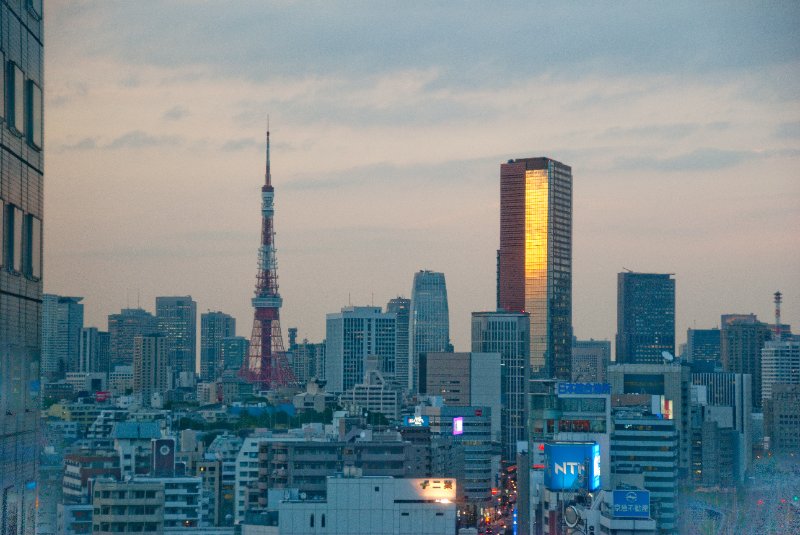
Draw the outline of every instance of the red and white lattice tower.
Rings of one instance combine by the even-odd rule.
[[[266,164],[265,183],[262,189],[262,232],[255,295],[252,301],[254,309],[254,323],[248,357],[243,363],[241,371],[242,377],[266,390],[297,386],[296,379],[287,359],[283,343],[279,317],[279,312],[282,302],[278,290],[276,253],[274,243],[274,189],[271,183],[269,130],[266,132]]]

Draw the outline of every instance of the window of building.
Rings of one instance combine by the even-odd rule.
[[[27,125],[28,137],[29,143],[38,149],[42,148],[43,141],[42,106],[42,92],[40,87],[33,81],[28,81],[28,97],[27,101],[28,105],[27,116],[29,124]]]
[[[9,126],[14,132],[20,135],[24,134],[24,75],[21,69],[13,62],[9,62],[7,72],[7,118]]]
[[[320,524],[322,528],[326,527],[326,517],[324,513],[321,516],[321,522]]]
[[[5,117],[6,113],[6,106],[4,105],[6,101],[6,69],[1,67],[3,67],[6,65],[5,58],[5,54],[2,52],[0,52],[0,61],[3,61],[0,65],[0,98],[3,102],[0,102],[0,121]]]
[[[315,524],[314,514],[312,513],[310,516],[309,526],[313,528]]]
[[[20,209],[12,205],[6,205],[5,208],[5,236],[5,263],[13,271],[21,273],[22,269],[23,254],[22,253],[23,243],[22,239],[23,235],[23,214]]]
[[[27,216],[27,245],[26,250],[28,261],[27,275],[37,280],[41,278],[41,263],[42,241],[42,225],[41,220],[31,215]]]

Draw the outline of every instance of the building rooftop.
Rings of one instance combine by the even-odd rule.
[[[120,422],[115,424],[112,432],[111,437],[115,439],[152,439],[161,438],[161,431],[158,422]]]

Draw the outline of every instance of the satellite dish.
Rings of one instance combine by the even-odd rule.
[[[299,496],[301,500],[305,500],[307,497],[306,493],[305,492],[301,492],[299,495]]]
[[[674,360],[674,356],[668,351],[662,351],[662,356],[664,360],[668,362],[672,362]]]
[[[571,528],[576,527],[580,520],[580,516],[575,506],[570,504],[564,511],[564,521],[567,526]]]

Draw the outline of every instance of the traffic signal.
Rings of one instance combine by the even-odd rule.
[[[792,499],[796,502],[800,501],[800,496],[796,495],[794,495]]]

